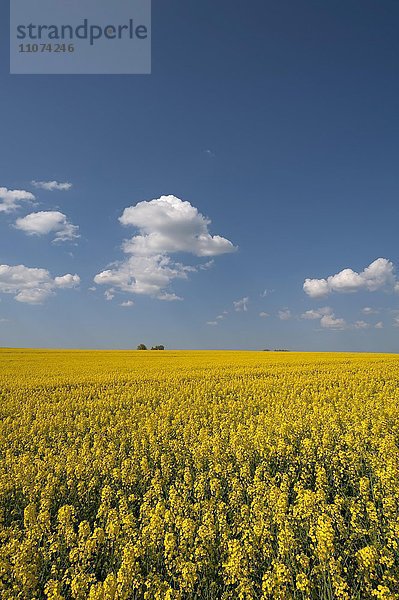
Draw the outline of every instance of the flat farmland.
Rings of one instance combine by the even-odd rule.
[[[0,597],[5,600],[74,599],[106,600],[173,599],[394,599],[399,597],[399,356],[376,354],[175,351],[64,351],[4,349],[0,351],[0,541]]]

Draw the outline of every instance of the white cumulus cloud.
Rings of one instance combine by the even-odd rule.
[[[158,300],[169,302],[177,301],[181,301],[184,299],[174,293],[165,292],[161,292],[157,297]]]
[[[263,318],[266,318],[270,316],[270,314],[266,312],[263,311],[259,313],[259,316]]]
[[[239,312],[244,311],[244,312],[248,311],[248,309],[249,297],[245,297],[241,299],[233,302],[234,308],[235,311]]]
[[[37,181],[33,180],[32,185],[37,188],[42,189],[49,191],[67,191],[72,188],[72,183],[67,182],[47,181]]]
[[[329,314],[321,316],[320,323],[321,327],[328,329],[342,330],[347,328],[347,323],[343,318],[339,318],[335,317],[334,313]]]
[[[25,303],[36,304],[40,304],[52,295],[54,295],[57,289],[76,287],[80,283],[80,279],[78,275],[67,274],[63,276],[52,278],[48,270],[41,268],[30,268],[23,265],[10,266],[8,265],[0,265],[0,293],[7,294],[12,294],[17,301]]]
[[[332,313],[332,311],[331,307],[326,306],[318,309],[313,309],[305,311],[301,316],[302,319],[310,320],[314,320],[321,319],[324,315],[328,315]]]
[[[336,317],[331,307],[327,306],[316,309],[308,310],[301,315],[301,318],[307,320],[319,320],[321,327],[327,329],[341,330],[348,329],[367,330],[373,325],[363,320],[358,320],[352,324],[348,324],[345,319]],[[362,310],[366,314],[372,314],[372,312]],[[381,329],[382,323],[376,325],[376,327]]]
[[[377,309],[370,307],[365,307],[362,309],[362,313],[366,315],[369,315],[378,314],[379,311]]]
[[[41,212],[32,213],[16,220],[15,227],[20,230],[30,235],[36,235],[38,236],[47,235],[51,233],[55,235],[53,242],[60,242],[71,241],[80,237],[78,232],[79,227],[71,223],[68,219],[65,214],[57,211],[39,211]]]
[[[292,318],[292,314],[290,310],[288,309],[278,310],[278,316],[280,320],[285,321],[289,320]]]
[[[364,290],[371,292],[387,288],[393,289],[397,285],[394,266],[392,262],[384,258],[378,258],[362,271],[359,273],[349,268],[347,268],[334,275],[330,276],[326,279],[311,279],[307,278],[304,283],[303,288],[306,294],[314,298],[327,296],[330,292],[349,293]]]
[[[15,211],[19,208],[22,202],[32,202],[35,200],[35,196],[30,192],[22,190],[10,190],[5,187],[0,187],[0,213],[2,212],[6,213]]]
[[[354,328],[357,329],[369,329],[371,325],[363,320],[359,320],[354,323]]]
[[[187,253],[199,257],[209,257],[232,252],[237,250],[230,241],[218,235],[211,235],[209,231],[210,220],[205,217],[191,204],[174,196],[162,196],[157,199],[141,202],[125,209],[119,220],[122,225],[135,227],[139,232],[123,243],[123,250],[127,257],[112,268],[98,273],[95,277],[95,283],[113,286],[125,292],[147,295],[166,301],[182,299],[169,289],[172,282],[179,279],[187,279],[190,272],[196,272],[202,268],[209,268],[210,262],[196,266],[188,266],[172,259],[171,255],[178,253]]]
[[[67,289],[68,288],[73,288],[79,285],[80,283],[80,278],[77,274],[71,275],[73,274],[65,274],[67,275],[55,277],[54,280],[56,287],[61,288]]]
[[[208,227],[211,221],[203,216],[198,210],[187,201],[183,201],[174,196],[163,196],[158,199],[140,202],[136,205],[126,208],[119,220],[122,224],[136,227],[140,233],[124,243],[124,249],[126,253],[145,256],[168,253],[186,252],[199,256],[214,256],[234,251],[236,247],[228,240],[218,235],[212,236],[209,232]]]
[[[130,300],[126,301],[124,301],[121,303],[120,304],[121,307],[126,307],[126,308],[134,306],[134,302]]]
[[[188,273],[193,271],[193,267],[186,267],[179,263],[173,263],[169,256],[157,255],[154,256],[133,256],[125,261],[118,264],[115,268],[104,271],[96,275],[94,279],[95,283],[109,285],[118,288],[122,291],[136,294],[149,295],[165,300],[178,299],[175,295],[164,291],[174,279],[187,279]]]

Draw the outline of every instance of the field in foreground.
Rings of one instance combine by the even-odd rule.
[[[0,597],[5,600],[62,599],[120,600],[159,599],[399,599],[399,356],[389,355],[209,352],[113,352],[0,350],[0,543]]]

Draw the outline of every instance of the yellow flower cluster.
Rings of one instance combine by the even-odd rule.
[[[2,600],[236,600],[348,600],[399,599],[399,358],[393,355],[233,352],[154,352],[25,351],[0,350],[0,596]]]

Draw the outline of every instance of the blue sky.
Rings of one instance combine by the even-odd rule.
[[[293,1],[213,1],[152,1],[152,75],[135,76],[83,76],[8,75],[8,7],[0,7],[0,265],[0,334],[0,346],[131,348],[142,342],[176,348],[207,348],[399,351],[398,208],[399,3],[393,0]],[[70,189],[44,189],[33,182],[71,183]],[[27,192],[27,197],[9,193],[16,190]]]

